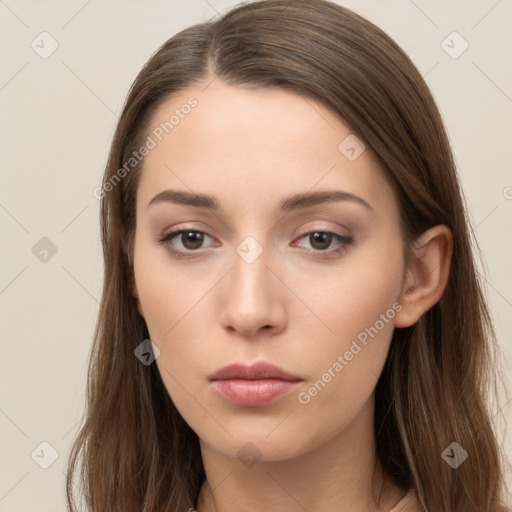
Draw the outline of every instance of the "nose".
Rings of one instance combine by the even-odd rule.
[[[271,260],[266,249],[252,262],[248,262],[237,254],[234,256],[232,269],[223,281],[220,297],[220,321],[223,327],[247,337],[256,337],[259,331],[267,331],[273,334],[280,332],[286,327],[285,296],[285,287],[282,281],[276,275],[276,270],[269,267]]]

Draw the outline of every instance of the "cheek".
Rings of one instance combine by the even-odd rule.
[[[199,380],[208,374],[208,369],[202,367],[205,359],[208,328],[206,322],[207,293],[211,286],[207,279],[194,277],[190,272],[182,273],[170,270],[170,265],[148,257],[136,272],[138,291],[150,337],[160,350],[160,356],[155,360],[166,389],[173,402],[185,420],[192,425],[206,421],[205,410],[198,406],[199,402],[193,398],[197,393]]]
[[[180,272],[170,261],[170,257],[166,251],[141,245],[136,247],[134,266],[138,294],[150,338],[160,351],[156,362],[165,385],[173,400],[181,394],[180,382],[188,388],[191,376],[205,371],[199,367],[204,357],[205,329],[205,320],[204,308],[207,301],[207,294],[212,285],[209,279],[205,279],[204,274],[197,275],[192,271]]]
[[[394,320],[401,306],[396,300],[399,296],[402,268],[398,251],[387,251],[382,245],[380,251],[368,251],[358,254],[357,264],[347,263],[334,279],[323,280],[322,293],[308,294],[313,308],[321,312],[322,321],[330,330],[324,329],[321,340],[317,345],[321,350],[308,351],[312,377],[296,399],[313,418],[320,414],[326,424],[334,428],[348,424],[359,412],[373,392],[385,362],[394,330]]]
[[[190,283],[190,279],[174,277],[170,280],[158,279],[148,279],[145,283],[145,290],[139,295],[151,340],[158,346],[161,352],[159,360],[169,371],[181,373],[190,370],[194,363],[201,360],[206,339],[205,332],[209,332],[206,324],[206,316],[207,298],[201,299],[212,286],[205,286],[205,283]]]
[[[400,255],[400,239],[398,234],[391,239],[388,235],[377,237],[344,256],[336,266],[325,266],[317,268],[313,277],[310,269],[302,269],[300,277],[295,270],[291,270],[287,279],[292,282],[294,292],[314,315],[310,315],[311,319],[308,323],[311,335],[315,329],[314,338],[320,340],[323,347],[341,351],[346,343],[363,333],[377,322],[377,329],[384,332],[386,338],[391,333],[396,313],[392,306],[400,295],[402,271],[402,259]],[[380,316],[384,314],[383,323]]]
[[[175,332],[186,318],[188,313],[198,304],[208,284],[200,274],[189,270],[183,272],[172,262],[170,254],[162,247],[153,246],[154,242],[149,240],[149,235],[143,235],[136,239],[135,247],[134,270],[138,293],[144,317],[153,341],[159,346],[164,344],[168,339],[172,339]]]

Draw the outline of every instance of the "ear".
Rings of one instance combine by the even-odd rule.
[[[428,310],[439,301],[446,287],[448,281],[453,245],[452,231],[445,225],[438,225],[423,233],[415,242],[413,249],[414,258],[409,269],[407,270],[400,296],[398,300],[402,307],[395,317],[394,327],[408,327],[412,325]]]
[[[136,300],[138,310],[140,315],[144,318],[144,316],[139,298],[136,284],[135,279],[134,273],[132,270],[130,277],[130,286],[132,293]]]

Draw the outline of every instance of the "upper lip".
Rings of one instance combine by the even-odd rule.
[[[261,361],[249,366],[238,363],[231,364],[220,369],[210,376],[210,380],[240,379],[253,380],[274,378],[289,381],[297,381],[301,380],[298,376],[293,375],[278,367],[266,362]]]

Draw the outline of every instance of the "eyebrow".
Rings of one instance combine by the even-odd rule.
[[[280,210],[284,212],[288,212],[331,202],[350,201],[361,205],[373,212],[372,206],[366,201],[360,197],[348,192],[336,190],[338,191],[319,191],[311,193],[302,193],[291,196],[280,201],[279,206]],[[205,194],[200,194],[182,191],[168,189],[161,192],[154,197],[148,204],[146,208],[161,203],[172,203],[213,210],[214,211],[222,211],[219,201],[213,196]]]

